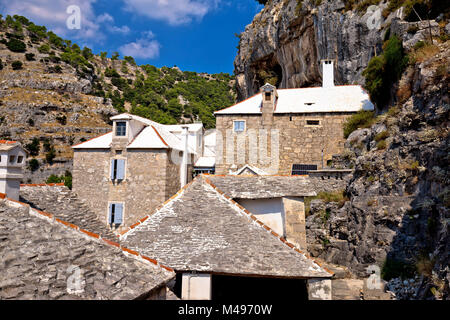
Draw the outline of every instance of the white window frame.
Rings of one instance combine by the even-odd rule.
[[[246,130],[246,120],[233,120],[233,132],[238,133],[247,131]],[[235,123],[237,122],[242,122],[244,123],[244,127],[243,130],[236,131]]]
[[[125,181],[127,177],[127,158],[121,157],[112,157],[114,158],[110,158],[109,165],[109,173],[108,177],[109,181],[117,181],[117,178],[113,179],[111,179],[112,170],[113,170],[111,165],[111,161],[114,160],[124,160],[124,179],[119,181]]]
[[[126,209],[125,202],[123,201],[108,201],[108,204],[106,210],[106,222],[108,226],[110,226],[112,225],[108,223],[109,217],[109,209],[112,203],[113,204],[122,204],[123,211],[122,212],[122,224],[118,225],[118,227],[126,225],[125,224],[125,213]],[[111,224],[115,227],[117,225],[115,224]]]
[[[117,121],[115,122],[115,126],[114,131],[115,129],[114,135],[117,137],[123,138],[128,136],[128,129],[129,131],[128,125],[128,121]],[[125,134],[123,135],[117,135],[118,125],[120,123],[125,123]]]

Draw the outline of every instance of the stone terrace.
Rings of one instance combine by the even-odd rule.
[[[57,218],[69,222],[91,232],[99,234],[103,238],[113,241],[119,241],[118,237],[104,224],[98,220],[97,216],[69,189],[62,185],[21,185],[20,192],[20,201],[28,204],[33,208],[53,214]]]

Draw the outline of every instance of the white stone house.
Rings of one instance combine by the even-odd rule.
[[[20,184],[22,177],[23,179],[22,168],[25,163],[27,153],[18,142],[12,141],[0,140],[0,193],[5,193],[9,199],[19,200]]]
[[[182,187],[191,180],[195,163],[204,156],[204,129],[202,123],[197,123],[182,125],[163,125],[141,117],[125,113],[112,117],[113,125],[112,132],[74,146],[73,191],[97,214],[98,218],[113,229],[118,231],[129,226],[175,194]]]

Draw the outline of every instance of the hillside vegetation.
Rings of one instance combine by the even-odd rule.
[[[20,141],[30,153],[30,157],[25,182],[43,182],[52,174],[59,176],[64,175],[71,171],[71,161],[73,154],[70,146],[96,136],[110,130],[110,116],[122,112],[129,112],[165,124],[188,123],[202,121],[207,128],[215,127],[214,111],[230,106],[235,102],[234,83],[233,76],[223,73],[213,75],[180,70],[176,67],[164,67],[160,68],[150,65],[138,66],[133,57],[127,56],[120,60],[118,52],[113,52],[110,59],[105,51],[95,56],[90,48],[80,46],[58,36],[44,26],[38,26],[24,17],[16,15],[4,17],[0,16],[0,138]]]

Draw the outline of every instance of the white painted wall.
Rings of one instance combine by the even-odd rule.
[[[249,211],[255,215],[256,217],[267,225],[280,235],[285,237],[285,215],[281,198],[275,198],[271,199],[241,199],[237,201]]]
[[[211,300],[211,274],[201,274],[183,273],[182,278],[182,300]]]
[[[15,200],[19,200],[20,184],[21,179],[23,178],[22,169],[26,161],[26,154],[22,148],[19,146],[9,150],[0,152],[0,193],[3,193],[7,195],[7,197]],[[12,163],[10,160],[10,156],[14,156],[14,160]],[[18,163],[19,156],[22,157],[22,162]]]

